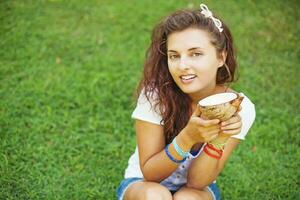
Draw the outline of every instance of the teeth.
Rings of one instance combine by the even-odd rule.
[[[196,77],[196,75],[184,75],[186,76],[181,76],[182,79],[188,80]]]

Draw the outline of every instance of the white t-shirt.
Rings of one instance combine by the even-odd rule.
[[[132,114],[132,118],[141,120],[156,124],[161,125],[162,116],[161,116],[159,111],[154,109],[152,105],[147,99],[142,92],[138,99],[137,105],[135,109]],[[187,170],[192,160],[202,153],[202,149],[195,155],[190,153],[185,162],[181,163],[173,174],[168,177],[160,183],[169,188],[169,190],[176,190],[184,184],[186,183],[187,174]],[[244,97],[244,98],[241,104],[242,110],[238,113],[241,117],[242,121],[242,127],[241,131],[238,135],[230,136],[238,139],[243,140],[247,134],[255,119],[256,114],[254,105],[247,96],[242,93],[239,94]],[[144,178],[141,171],[139,163],[138,148],[136,147],[134,152],[131,156],[128,162],[128,166],[125,172],[125,178],[136,177]]]

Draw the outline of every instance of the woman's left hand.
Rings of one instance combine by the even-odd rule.
[[[242,125],[242,121],[240,116],[238,115],[240,114],[235,114],[229,119],[225,121],[221,122],[221,130],[220,135],[224,137],[228,136],[229,137],[233,135],[239,134],[241,131]]]

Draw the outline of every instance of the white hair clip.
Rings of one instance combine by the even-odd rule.
[[[217,28],[218,28],[219,32],[222,32],[223,30],[222,26],[222,22],[218,19],[212,16],[214,15],[212,13],[205,4],[200,4],[201,11],[201,15],[202,14],[207,18],[211,18]]]

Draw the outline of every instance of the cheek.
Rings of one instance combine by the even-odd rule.
[[[178,78],[178,75],[175,67],[173,66],[168,65],[168,69],[171,76],[174,82],[175,81],[177,84],[179,80]]]
[[[168,62],[168,69],[171,75],[173,76],[175,73],[175,67],[171,64]]]
[[[210,59],[212,58],[206,59],[203,58],[203,59],[193,62],[193,65],[196,66],[197,71],[202,74],[214,74],[216,73],[218,68],[218,64],[215,59]]]
[[[196,70],[202,74],[209,74],[213,73],[217,71],[217,67],[216,67],[213,65],[198,65],[196,68]]]
[[[197,73],[198,77],[202,80],[206,80],[209,81],[213,79],[215,79],[215,78],[217,74],[217,68],[212,66],[203,66],[198,68],[197,69]]]

